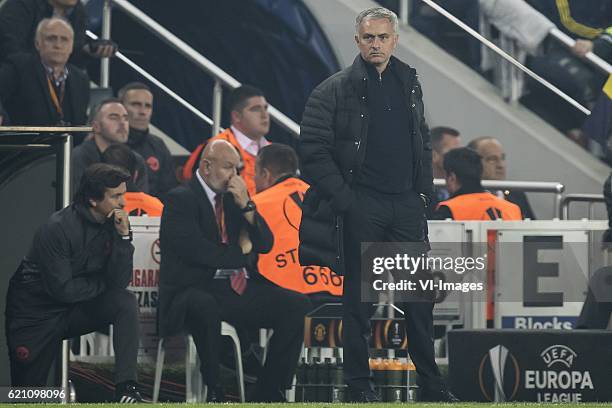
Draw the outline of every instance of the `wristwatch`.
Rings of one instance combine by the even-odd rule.
[[[133,239],[133,233],[131,227],[127,235],[120,235],[120,238],[123,240],[129,240],[131,243]]]
[[[251,200],[249,200],[245,206],[245,207],[240,210],[244,213],[245,213],[256,210],[256,206],[254,202]]]

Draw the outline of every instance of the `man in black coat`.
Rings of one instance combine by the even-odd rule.
[[[112,98],[103,101],[92,110],[91,117],[92,136],[73,149],[72,156],[72,191],[76,190],[83,172],[92,164],[102,162],[102,156],[108,147],[115,144],[126,144],[128,136],[128,114],[125,108],[118,99]],[[145,193],[149,192],[148,174],[144,160],[139,154],[135,152],[136,164],[136,170],[132,177],[131,181],[137,190]]]
[[[43,18],[58,17],[67,20],[74,30],[74,51],[69,59],[71,63],[80,67],[84,68],[88,60],[87,56],[99,58],[112,56],[116,50],[116,45],[110,41],[88,41],[86,35],[87,16],[85,8],[80,0],[6,0],[0,9],[0,62],[5,60],[8,56],[19,53],[27,53],[36,52],[35,45],[35,34],[37,26]]]
[[[343,303],[344,376],[349,388],[349,400],[363,402],[381,401],[374,391],[368,363],[369,303],[361,298],[361,281],[371,277],[361,275],[361,242],[412,242],[425,250],[427,238],[424,212],[432,193],[432,150],[428,128],[425,122],[421,88],[415,70],[392,56],[398,40],[397,15],[384,8],[378,7],[363,11],[357,18],[355,39],[360,52],[352,66],[332,76],[319,85],[310,96],[303,115],[299,148],[304,176],[311,185],[304,198],[302,222],[300,228],[300,263],[331,267],[335,272],[345,272]],[[417,368],[422,400],[456,401],[446,389],[435,361],[433,342],[433,301],[422,301],[401,306],[405,314],[410,355]]]
[[[30,249],[10,281],[6,302],[6,332],[11,368],[11,384],[16,387],[45,387],[50,367],[58,355],[62,339],[70,338],[114,325],[113,343],[116,355],[115,366],[116,397],[118,402],[143,402],[135,385],[139,336],[137,303],[134,294],[125,289],[132,277],[134,248],[131,243],[132,237],[127,213],[123,209],[126,184],[130,177],[126,171],[118,167],[105,164],[96,164],[85,171],[74,203],[57,212],[37,231]]]
[[[153,111],[153,94],[146,84],[139,82],[132,82],[119,89],[118,96],[129,114],[129,134],[127,142],[128,146],[143,158],[148,168],[149,189],[148,193],[163,200],[166,193],[178,184],[176,174],[174,162],[171,154],[164,141],[159,137],[150,133],[150,124]]]
[[[220,401],[223,397],[219,384],[219,350],[221,321],[225,321],[240,329],[270,328],[274,330],[265,364],[258,378],[255,401],[284,401],[283,391],[289,387],[297,364],[303,339],[304,317],[310,306],[306,296],[275,286],[257,273],[257,253],[267,253],[273,246],[273,237],[268,227],[249,198],[244,180],[236,173],[241,159],[234,147],[225,140],[218,140],[207,145],[194,178],[186,185],[180,186],[168,192],[162,216],[160,233],[161,251],[159,325],[161,337],[184,332],[192,333],[201,361],[203,378],[209,389],[209,400]]]
[[[6,111],[10,120],[10,125],[32,126],[85,125],[87,121],[86,112],[89,101],[89,81],[87,75],[75,66],[67,63],[73,48],[73,31],[69,24],[60,18],[49,18],[41,21],[36,32],[36,47],[39,54],[14,54],[0,66],[0,103]]]

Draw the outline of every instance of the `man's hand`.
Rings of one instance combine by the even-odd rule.
[[[128,214],[124,210],[120,209],[113,209],[107,216],[107,218],[112,219],[116,230],[119,235],[125,236],[129,235],[130,226],[129,221]]]
[[[239,175],[235,175],[229,180],[228,185],[228,192],[231,193],[237,206],[242,210],[247,204],[249,197],[245,182]]]
[[[243,229],[240,233],[239,240],[239,244],[242,250],[242,253],[246,255],[247,254],[251,252],[252,252],[253,246],[247,231]]]
[[[91,56],[97,58],[109,58],[114,56],[117,50],[116,44],[110,41],[99,41],[101,42],[93,47],[90,44],[86,44],[83,48],[84,51]]]
[[[585,57],[587,53],[591,52],[593,49],[593,42],[589,40],[577,39],[579,40],[576,40],[575,44],[572,49],[572,52],[577,56],[583,58]]]

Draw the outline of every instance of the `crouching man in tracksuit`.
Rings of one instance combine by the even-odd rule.
[[[59,352],[62,340],[114,325],[114,332],[116,399],[120,402],[141,402],[142,398],[136,388],[136,367],[138,344],[138,310],[135,296],[126,289],[132,274],[134,248],[131,243],[131,232],[128,217],[124,209],[124,196],[129,173],[119,167],[106,164],[94,164],[85,171],[72,205],[54,213],[37,232],[30,249],[10,281],[6,307],[6,329],[13,386],[45,386],[50,367],[55,359],[60,357]]]

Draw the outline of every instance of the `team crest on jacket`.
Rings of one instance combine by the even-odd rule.
[[[24,346],[20,346],[15,349],[15,354],[18,360],[22,361],[26,361],[29,357],[30,352],[28,348]]]
[[[150,169],[155,172],[159,170],[160,166],[159,160],[155,157],[153,156],[151,156],[145,160]]]

